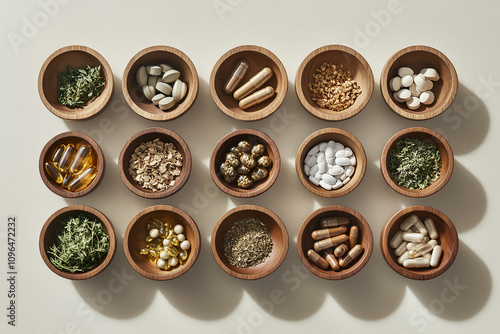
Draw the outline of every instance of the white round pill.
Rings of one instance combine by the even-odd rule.
[[[166,264],[165,260],[161,258],[159,259],[158,259],[156,263],[159,269],[160,268],[164,268]]]
[[[168,260],[169,261],[169,265],[172,267],[177,266],[177,265],[179,262],[177,258],[175,257],[173,257]]]
[[[427,78],[433,81],[435,81],[439,80],[440,77],[437,71],[433,68],[425,68],[420,71],[421,75],[422,74]]]
[[[398,91],[401,87],[401,77],[398,76],[393,78],[389,81],[389,86],[392,91]]]
[[[423,91],[425,86],[426,77],[422,74],[421,73],[417,75],[415,75],[413,79],[417,89],[420,91]]]
[[[421,103],[425,105],[429,105],[433,103],[435,99],[435,96],[433,92],[431,91],[424,91],[426,92],[422,92],[419,97]]]
[[[191,245],[189,241],[187,240],[185,240],[181,242],[180,247],[182,250],[186,250],[190,248]]]
[[[406,75],[401,78],[401,85],[404,87],[408,87],[413,83],[413,79],[412,75]]]
[[[433,84],[434,85],[432,81],[428,79],[426,79],[425,82],[423,89],[422,88],[421,92],[425,91],[429,91],[433,88]]]
[[[176,80],[180,78],[180,72],[176,70],[172,69],[165,72],[165,73],[163,76],[162,80],[167,83],[172,83],[176,81]]]
[[[151,66],[146,66],[146,72],[148,75],[155,76],[160,76],[162,72],[160,66],[153,65]]]
[[[153,238],[157,238],[159,236],[159,232],[158,229],[154,228],[150,230],[149,233],[150,237]]]
[[[146,67],[145,66],[141,66],[137,69],[136,74],[136,80],[139,86],[142,87],[146,85],[148,80],[148,76],[146,71]]]
[[[159,255],[161,259],[167,259],[169,257],[168,253],[164,250],[165,251],[161,251]]]
[[[180,234],[183,233],[184,229],[182,225],[180,224],[176,224],[174,227],[174,231],[176,234]]]
[[[179,242],[184,242],[182,241],[186,240],[185,235],[181,233],[177,235],[177,238]]]
[[[397,92],[396,93],[396,94],[399,99],[400,100],[405,101],[411,98],[411,91],[408,89],[402,89]]]
[[[171,240],[167,239],[163,239],[163,246],[167,247],[171,245],[172,244]]]
[[[411,96],[414,96],[418,97],[420,95],[420,91],[418,89],[416,84],[414,83],[413,83],[409,86],[408,90],[409,89],[411,93]]]
[[[401,77],[403,77],[407,75],[413,76],[414,72],[411,68],[407,67],[402,67],[398,69],[398,75]]]
[[[409,109],[414,110],[418,109],[420,106],[420,101],[418,97],[411,97],[410,99],[406,101],[406,103]]]

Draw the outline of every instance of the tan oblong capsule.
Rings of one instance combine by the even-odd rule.
[[[337,236],[322,240],[315,242],[313,246],[316,251],[320,251],[324,250],[328,248],[337,246],[347,241],[348,240],[348,236],[346,234],[342,234]]]
[[[87,167],[87,163],[89,159],[91,151],[90,147],[86,145],[81,145],[76,152],[74,159],[69,168],[69,172],[76,174],[78,173],[86,167]]]
[[[86,187],[92,182],[95,177],[97,173],[97,169],[93,166],[91,166],[85,169],[85,170],[69,183],[68,188],[68,190],[73,191],[77,191]]]
[[[309,249],[307,253],[308,258],[310,259],[312,263],[313,263],[322,269],[326,270],[329,266],[328,262],[316,252],[314,250],[310,249]]]
[[[357,243],[359,234],[359,229],[357,226],[353,226],[350,228],[349,239],[349,248],[353,248]]]
[[[348,252],[349,248],[346,244],[341,244],[334,249],[333,254],[336,256],[334,257],[340,258],[342,257]]]
[[[242,86],[234,92],[233,97],[238,101],[252,93],[261,87],[266,82],[272,77],[273,71],[269,67],[265,67]]]
[[[246,73],[249,67],[248,63],[246,61],[242,60],[241,60],[234,69],[226,84],[223,89],[226,94],[231,94],[234,92],[238,85],[241,81]]]
[[[332,253],[331,249],[328,249],[323,252],[325,258],[332,270],[337,271],[339,271],[341,268],[336,257]]]
[[[348,217],[325,217],[320,220],[320,225],[322,228],[335,227],[341,226],[348,225],[350,221]]]
[[[346,256],[339,261],[339,265],[343,268],[347,267],[350,264],[362,254],[364,250],[362,246],[358,244],[357,244],[350,250]]]
[[[339,226],[341,227],[331,228],[327,228],[313,231],[311,234],[312,239],[316,241],[332,237],[339,235],[344,234],[348,231],[346,226]]]
[[[251,95],[242,99],[239,103],[239,107],[244,110],[249,108],[266,100],[270,98],[274,95],[274,89],[270,86],[268,86],[264,88],[260,90],[259,90]]]

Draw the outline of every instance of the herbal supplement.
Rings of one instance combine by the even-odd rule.
[[[437,239],[438,237],[438,233],[433,220],[429,217],[424,220],[424,224],[428,232],[430,238],[433,239]]]
[[[234,99],[238,101],[244,98],[252,93],[264,85],[273,75],[273,71],[269,67],[265,67],[242,86],[235,91],[233,95]]]
[[[341,111],[353,105],[356,99],[362,92],[360,86],[351,77],[351,72],[344,70],[343,65],[337,65],[327,62],[325,62],[316,69],[316,73],[313,75],[314,81],[307,84],[313,101],[315,101],[318,107],[328,109],[334,111]]]
[[[349,237],[345,234],[344,234],[333,237],[332,237],[318,241],[315,242],[313,246],[315,250],[319,252],[320,251],[330,248],[335,247],[343,243],[348,241]]]
[[[389,87],[394,93],[393,95],[396,101],[402,103],[406,103],[406,106],[411,110],[417,110],[422,105],[429,105],[433,103],[435,99],[434,93],[431,90],[434,86],[433,82],[438,81],[440,77],[437,71],[432,68],[424,68],[418,74],[414,74],[414,71],[408,67],[402,67],[398,69],[398,76],[394,77],[389,80]]]
[[[326,217],[321,219],[320,222],[320,226],[323,228],[333,227],[342,226],[348,225],[350,223],[350,219],[347,217],[337,217],[333,216],[335,217]]]
[[[58,269],[72,273],[88,271],[98,266],[104,259],[108,253],[110,245],[109,237],[100,221],[82,214],[73,217],[69,217],[61,221],[62,229],[57,238],[56,243],[51,246],[46,252],[51,255],[50,259],[51,263]]]
[[[407,137],[397,142],[389,154],[389,159],[388,168],[394,181],[400,186],[404,187],[411,190],[418,189],[423,190],[439,179],[440,171],[442,164],[440,152],[434,143],[424,142],[416,138]]]
[[[344,234],[347,232],[347,227],[343,226],[338,227],[322,229],[313,231],[311,235],[312,239],[316,241]]]
[[[261,103],[270,98],[274,95],[274,90],[271,86],[267,86],[267,87],[257,91],[252,94],[251,95],[244,98],[239,102],[239,107],[244,110],[249,108],[257,104]]]
[[[338,262],[337,257],[333,254],[331,249],[328,249],[322,252],[331,269],[335,271],[339,271],[341,268]]]
[[[241,60],[234,69],[224,87],[224,93],[228,94],[232,94],[234,92],[246,73],[249,67],[248,63],[245,60]]]
[[[307,253],[308,258],[310,259],[312,263],[313,263],[322,269],[325,270],[329,268],[329,262],[322,257],[315,251],[311,249],[309,249]]]
[[[359,228],[355,225],[350,228],[349,239],[349,248],[352,248],[357,244],[359,232]]]
[[[362,254],[364,250],[362,246],[358,244],[351,248],[350,250],[346,256],[339,260],[339,265],[343,268],[347,267],[350,264],[355,260]]]
[[[223,240],[223,248],[225,256],[231,265],[243,268],[253,267],[265,261],[269,256],[272,250],[273,246],[271,235],[266,225],[258,219],[253,217],[247,217],[235,220],[226,233]]]
[[[349,248],[346,244],[341,244],[334,249],[333,253],[337,259],[342,257],[348,252]]]
[[[104,89],[105,81],[101,74],[101,70],[100,66],[94,67],[90,67],[73,69],[68,64],[66,72],[58,73],[58,83],[59,89],[58,100],[61,104],[70,108],[82,108],[89,102],[98,97]]]

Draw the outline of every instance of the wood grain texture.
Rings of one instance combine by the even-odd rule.
[[[169,46],[159,45],[149,47],[142,50],[132,57],[124,70],[122,84],[122,89],[125,99],[130,107],[139,115],[147,119],[155,121],[166,121],[174,119],[181,116],[189,110],[196,100],[199,88],[199,80],[196,68],[194,64],[188,56],[178,49]],[[165,63],[171,66],[181,73],[180,79],[187,84],[187,93],[183,100],[178,103],[172,108],[166,111],[161,110],[145,97],[136,80],[136,73],[139,66],[157,65]]]
[[[360,141],[352,134],[344,130],[337,128],[325,128],[316,131],[307,137],[302,143],[297,152],[295,162],[295,167],[297,175],[302,184],[311,192],[319,196],[330,198],[339,197],[346,195],[353,191],[363,179],[366,169],[366,154]],[[322,142],[327,142],[333,140],[351,148],[355,156],[357,161],[354,174],[351,176],[351,180],[345,185],[337,189],[331,190],[326,190],[319,186],[316,186],[310,182],[304,171],[305,159],[310,149]]]
[[[331,121],[340,121],[354,116],[360,112],[368,103],[373,93],[374,83],[374,77],[370,66],[363,56],[356,51],[344,45],[328,45],[319,48],[310,53],[302,62],[297,71],[295,79],[295,89],[297,97],[304,108],[313,115],[321,119]],[[328,62],[338,65],[344,65],[344,70],[350,70],[352,79],[361,87],[362,92],[356,99],[354,104],[340,112],[318,107],[315,101],[313,101],[308,86],[308,84],[314,81],[313,76],[317,68],[321,66],[324,62]]]
[[[43,182],[52,192],[62,197],[69,198],[75,198],[83,196],[94,190],[100,183],[104,175],[105,167],[105,161],[103,153],[99,145],[90,137],[82,133],[74,131],[68,131],[60,134],[52,138],[43,148],[39,158],[39,172]],[[59,145],[68,143],[79,144],[87,144],[92,148],[91,159],[96,163],[97,173],[93,181],[85,188],[74,192],[64,188],[49,177],[48,176],[44,166],[45,162],[50,161],[53,154]]]
[[[339,205],[331,205],[316,210],[306,217],[299,228],[297,239],[297,249],[299,257],[307,269],[317,276],[329,280],[342,280],[350,277],[361,271],[368,262],[371,256],[373,248],[373,237],[371,229],[368,223],[364,217],[356,211],[348,207]],[[313,248],[314,241],[311,236],[312,232],[321,228],[319,224],[320,220],[327,217],[348,217],[350,220],[350,226],[357,226],[359,230],[358,244],[361,244],[364,250],[359,259],[340,271],[336,272],[329,268],[325,270],[320,268],[312,263],[308,258],[307,254],[308,250]]]
[[[201,248],[201,240],[198,228],[194,220],[184,211],[175,207],[167,205],[156,205],[144,209],[134,216],[127,226],[124,236],[123,243],[124,250],[126,257],[130,264],[138,273],[147,278],[154,280],[169,280],[177,278],[187,272],[193,266],[197,259]],[[139,254],[140,249],[145,247],[146,243],[145,239],[149,235],[146,226],[147,222],[152,219],[158,219],[163,222],[168,222],[173,226],[180,223],[184,228],[184,234],[191,244],[186,262],[175,267],[169,270],[161,270],[154,263],[149,260],[149,256]]]
[[[212,70],[209,83],[211,96],[218,108],[227,115],[235,119],[245,121],[253,121],[262,119],[269,116],[277,110],[284,100],[287,93],[288,85],[288,78],[285,68],[277,56],[265,48],[253,45],[243,45],[230,50],[220,57]],[[265,67],[269,67],[273,72],[273,76],[266,82],[262,88],[269,86],[273,87],[275,93],[273,97],[263,102],[245,110],[241,109],[238,104],[239,101],[235,100],[232,95],[226,94],[223,89],[232,72],[242,59],[249,63],[249,68],[238,87],[242,85]]]
[[[279,217],[271,211],[265,208],[254,205],[241,205],[230,210],[220,217],[215,226],[211,238],[211,247],[214,258],[220,267],[231,276],[245,280],[253,280],[262,278],[274,272],[283,263],[288,251],[288,233],[285,226]],[[254,267],[242,268],[231,265],[228,261],[224,253],[223,246],[224,237],[231,226],[236,220],[246,217],[251,217],[259,219],[266,225],[270,232],[273,244],[272,250],[268,258],[262,263]]]
[[[122,180],[128,189],[137,195],[145,198],[154,199],[164,198],[173,194],[180,190],[187,181],[190,175],[192,166],[192,159],[189,147],[186,143],[179,135],[172,131],[164,128],[156,127],[152,127],[140,131],[131,136],[124,145],[120,153],[118,164],[119,172]],[[152,141],[158,138],[164,142],[173,144],[183,157],[181,173],[175,180],[175,185],[162,191],[153,191],[149,189],[145,189],[136,182],[129,173],[130,159],[135,149],[143,142]]]
[[[386,103],[396,113],[405,118],[413,120],[426,120],[438,116],[450,106],[454,99],[457,93],[459,84],[457,73],[451,61],[440,51],[428,46],[417,45],[405,48],[399,51],[389,58],[382,71],[380,79],[380,87],[382,95]],[[421,105],[418,109],[414,110],[409,109],[405,103],[400,103],[395,100],[392,92],[389,87],[389,82],[392,78],[397,76],[397,72],[400,67],[411,67],[415,73],[419,73],[423,68],[430,67],[436,69],[440,76],[440,80],[435,82],[432,91],[435,96],[435,100],[430,106]]]
[[[88,47],[79,45],[73,45],[64,47],[56,51],[47,58],[40,69],[38,80],[38,90],[40,98],[47,109],[55,115],[63,119],[70,120],[85,120],[96,116],[106,108],[112,98],[114,84],[113,75],[111,68],[105,59],[96,51]],[[105,86],[102,92],[96,99],[89,102],[82,108],[76,108],[72,109],[63,105],[57,100],[58,92],[58,74],[66,71],[68,64],[72,68],[83,68],[88,65],[92,67],[101,66],[101,72],[106,82]]]
[[[399,193],[405,196],[419,198],[429,196],[434,194],[444,187],[451,177],[454,167],[454,156],[451,147],[445,138],[440,135],[435,131],[424,127],[412,127],[401,130],[390,138],[383,149],[380,160],[380,166],[382,174],[385,180],[390,187]],[[434,143],[438,149],[440,153],[442,164],[440,171],[440,175],[439,179],[423,190],[417,189],[411,190],[397,184],[394,180],[388,166],[391,152],[396,144],[404,138],[416,138],[422,141],[427,142]]]
[[[281,160],[278,148],[274,141],[262,131],[254,129],[240,129],[232,132],[221,138],[214,148],[211,155],[210,162],[210,173],[215,184],[224,192],[235,197],[246,198],[254,197],[263,193],[269,189],[275,182],[279,174],[281,167]],[[227,183],[222,176],[219,170],[220,164],[225,160],[225,156],[229,151],[231,147],[236,146],[240,140],[248,140],[252,145],[259,144],[264,144],[267,154],[273,162],[272,166],[268,168],[269,173],[265,179],[255,183],[247,189],[238,187],[236,183]]]
[[[114,256],[116,248],[116,239],[114,230],[111,223],[105,215],[99,211],[91,207],[83,205],[71,205],[58,210],[50,216],[44,224],[40,233],[39,242],[39,250],[43,260],[49,269],[61,277],[72,280],[81,280],[90,278],[102,272],[110,263]],[[102,223],[105,230],[109,237],[110,247],[107,255],[103,261],[95,268],[82,273],[72,273],[57,269],[50,261],[50,254],[47,254],[47,250],[56,242],[58,236],[62,229],[61,221],[69,217],[74,217],[79,214],[85,214],[87,217],[96,219]]]
[[[428,206],[412,206],[399,211],[389,218],[383,227],[380,237],[380,246],[382,254],[385,260],[390,267],[399,274],[405,277],[416,280],[428,280],[437,277],[446,271],[453,263],[458,253],[459,241],[457,232],[454,225],[451,221],[445,214],[438,210]],[[442,246],[443,252],[439,265],[435,267],[412,269],[406,268],[398,264],[394,251],[389,245],[389,241],[397,230],[399,230],[400,223],[412,214],[416,214],[422,222],[428,217],[433,218],[438,234],[438,244]]]

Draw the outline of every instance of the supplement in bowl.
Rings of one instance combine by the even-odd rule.
[[[70,108],[82,108],[101,94],[106,83],[101,73],[101,66],[72,69],[69,65],[66,71],[58,74],[58,100],[61,104]]]
[[[418,109],[421,105],[430,105],[435,101],[435,96],[432,90],[434,84],[432,83],[439,80],[440,76],[436,70],[432,68],[424,68],[417,74],[409,67],[402,67],[398,69],[398,75],[389,81],[389,87],[393,92],[394,99],[398,102],[405,103],[409,109],[414,110]]]

